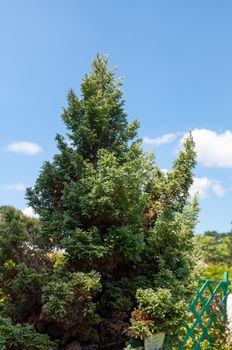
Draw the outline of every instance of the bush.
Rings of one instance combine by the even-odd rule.
[[[0,342],[1,350],[5,349],[10,350],[16,350],[20,349],[29,350],[51,350],[56,348],[55,343],[49,340],[49,336],[36,333],[32,326],[16,324],[12,324],[11,320],[6,318],[0,317]]]

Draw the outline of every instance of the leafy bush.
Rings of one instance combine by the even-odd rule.
[[[179,324],[179,322],[183,317],[188,306],[185,301],[181,300],[177,301],[174,299],[170,290],[162,288],[160,288],[155,291],[151,289],[142,290],[142,289],[137,290],[136,296],[138,303],[138,309],[132,312],[132,329],[136,336],[142,338],[146,337],[150,333],[165,332],[170,334],[170,332],[175,330],[175,329]]]
[[[59,280],[60,281],[52,281],[43,287],[42,292],[43,311],[53,319],[58,321],[62,318],[67,317],[67,305],[73,303],[81,303],[80,308],[84,308],[86,315],[89,311],[91,296],[99,291],[101,287],[100,282],[100,277],[97,273],[93,272],[86,274],[79,272],[77,273],[70,274],[70,279],[67,279],[67,282]]]
[[[9,350],[13,349],[16,350],[20,349],[31,350],[50,350],[55,349],[55,343],[51,342],[48,336],[36,333],[32,326],[16,324],[12,324],[11,320],[6,318],[0,317],[0,345],[2,350],[5,349]]]

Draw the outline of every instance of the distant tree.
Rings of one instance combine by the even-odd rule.
[[[203,258],[206,264],[213,264],[222,263],[232,265],[232,236],[231,232],[225,233],[220,233],[216,231],[207,231],[202,235],[197,235],[196,240],[202,252]]]
[[[131,336],[143,337],[148,332],[163,329],[170,333],[176,328],[186,311],[188,301],[196,284],[193,235],[197,217],[198,208],[196,200],[189,202],[189,189],[193,180],[192,172],[195,165],[194,143],[191,134],[187,137],[170,173],[163,173],[154,162],[153,156],[143,152],[140,139],[136,139],[138,122],[128,123],[120,87],[121,81],[115,78],[115,70],[109,69],[106,57],[97,56],[94,60],[92,72],[83,79],[80,98],[71,90],[68,95],[68,107],[64,109],[62,118],[68,130],[66,136],[56,135],[59,152],[51,162],[45,162],[34,187],[27,190],[27,198],[30,205],[40,217],[40,223],[33,221],[28,231],[26,218],[17,211],[10,217],[4,212],[0,226],[1,276],[2,292],[5,297],[3,314],[11,319],[12,324],[32,324],[39,336],[42,332],[65,347],[75,341],[81,344],[83,350],[104,348],[113,349],[114,343],[117,349],[122,349],[126,340]],[[32,346],[19,346],[8,349],[37,349]],[[3,334],[3,341],[8,342]]]
[[[214,280],[221,280],[224,272],[229,272],[229,278],[232,274],[232,236],[231,232],[227,232],[222,233],[215,231],[207,231],[203,233],[205,234],[195,236],[195,240],[202,258],[204,265],[201,273],[203,278]]]

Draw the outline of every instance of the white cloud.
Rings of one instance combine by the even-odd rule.
[[[39,145],[35,143],[24,141],[20,141],[18,142],[14,142],[10,144],[6,147],[6,151],[10,151],[12,152],[24,154],[29,155],[35,155],[43,151],[42,147]]]
[[[232,131],[228,130],[221,133],[216,132],[208,129],[194,129],[192,132],[193,138],[195,142],[196,146],[197,155],[198,161],[201,165],[209,167],[225,167],[232,168]],[[185,134],[184,138],[187,136]]]
[[[200,196],[198,197],[205,198],[207,195],[207,193],[211,186],[211,182],[207,177],[203,177],[201,178],[195,178],[192,187],[191,185],[190,194],[192,198],[196,194]]]
[[[164,144],[170,143],[174,141],[177,137],[179,134],[180,133],[173,134],[175,133],[169,133],[155,138],[151,138],[147,137],[148,136],[143,137],[143,143],[149,145],[158,146]]]
[[[215,182],[217,183],[212,184],[212,189],[214,193],[220,197],[223,197],[224,195],[227,191],[219,182]]]
[[[39,215],[34,212],[32,208],[33,207],[27,207],[23,210],[23,214],[29,217],[35,218],[39,218]]]
[[[0,191],[8,191],[12,190],[21,191],[25,191],[25,190],[27,186],[25,184],[21,183],[17,183],[13,184],[9,184],[0,186]]]
[[[224,195],[227,191],[221,184],[219,181],[212,180],[206,177],[196,177],[195,176],[193,185],[191,187],[190,192],[190,196],[193,197],[194,195],[198,195],[201,198],[206,198],[209,192],[211,191],[220,197],[223,197]]]

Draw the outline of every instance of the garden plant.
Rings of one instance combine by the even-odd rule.
[[[92,64],[92,70],[82,81],[80,98],[71,89],[68,94],[68,106],[63,110],[62,119],[67,129],[66,134],[56,136],[58,150],[52,160],[44,162],[34,187],[27,189],[26,196],[29,204],[38,215],[40,219],[28,218],[16,209],[6,206],[0,208],[0,284],[1,288],[0,331],[1,349],[16,350],[39,350],[62,349],[78,350],[111,349],[132,349],[135,340],[138,348],[143,347],[143,340],[148,334],[163,331],[168,335],[172,334],[180,324],[186,313],[188,303],[198,283],[193,239],[198,210],[197,199],[189,201],[189,190],[192,185],[196,154],[191,134],[184,140],[183,145],[169,172],[162,171],[155,161],[154,155],[143,150],[142,141],[137,135],[139,125],[137,121],[128,122],[121,86],[122,81],[116,77],[116,70],[108,68],[108,57],[97,55]]]

